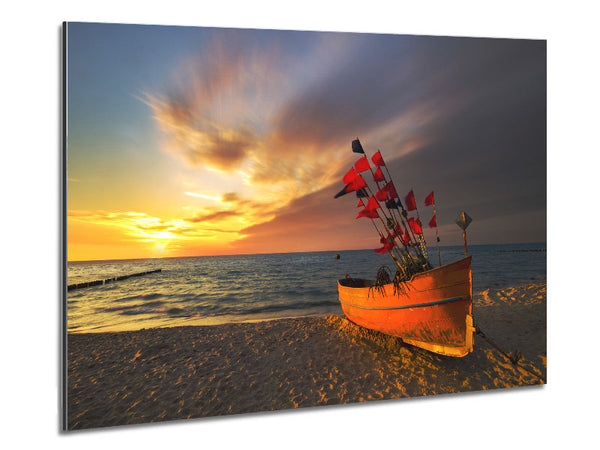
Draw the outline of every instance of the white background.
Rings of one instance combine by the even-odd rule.
[[[598,136],[598,60],[597,15],[589,2],[557,2],[560,6],[548,6],[548,2],[502,1],[399,2],[367,1],[259,1],[184,2],[175,0],[134,2],[106,0],[100,1],[11,2],[3,5],[0,100],[2,209],[0,243],[2,251],[1,330],[2,341],[1,408],[2,442],[10,448],[171,448],[175,447],[218,448],[305,448],[344,447],[374,449],[379,447],[406,448],[540,448],[552,445],[578,447],[597,446],[596,420],[598,403],[597,372],[598,289],[593,267],[598,257],[596,199]],[[527,388],[285,412],[188,421],[64,434],[59,432],[59,330],[60,308],[59,292],[60,98],[60,28],[62,20],[106,22],[370,32],[548,39],[548,385],[542,388]]]

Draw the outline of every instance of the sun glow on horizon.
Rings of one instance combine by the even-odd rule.
[[[237,236],[237,232],[228,230],[225,224],[208,221],[194,224],[193,219],[179,219],[165,220],[138,212],[124,212],[86,211],[72,210],[68,212],[69,260],[86,260],[99,259],[96,253],[90,254],[89,248],[100,254],[104,254],[104,247],[121,246],[134,256],[141,255],[146,257],[163,256],[179,256],[189,247],[205,247],[210,252],[214,252],[225,239],[231,240]],[[81,251],[82,247],[89,251]],[[105,259],[115,259],[110,256]]]

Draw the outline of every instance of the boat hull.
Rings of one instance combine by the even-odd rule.
[[[401,284],[395,292],[394,284],[388,284],[380,288],[371,287],[368,280],[344,279],[338,281],[339,298],[344,313],[349,320],[361,326],[399,337],[406,343],[440,354],[457,357],[465,356],[473,350],[472,287],[471,256],[464,259],[416,275],[410,280]]]

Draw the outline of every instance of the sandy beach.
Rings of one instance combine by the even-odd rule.
[[[474,352],[463,358],[444,357],[404,344],[398,339],[360,328],[339,316],[328,316],[236,324],[148,329],[133,332],[68,334],[68,429],[76,429],[317,406],[543,384],[540,378],[512,364],[486,341],[476,335]],[[474,296],[474,323],[507,352],[518,350],[524,355],[520,365],[546,379],[546,283],[522,287],[484,291]]]

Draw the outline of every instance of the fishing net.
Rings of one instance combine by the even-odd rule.
[[[393,276],[391,270],[386,266],[381,266],[377,272],[375,281],[370,288],[370,296],[373,290],[374,290],[383,296],[386,292],[385,286],[391,284],[394,286],[394,295],[398,296],[402,294],[406,295],[408,291],[406,282],[411,278],[410,274],[405,270],[398,268]]]

